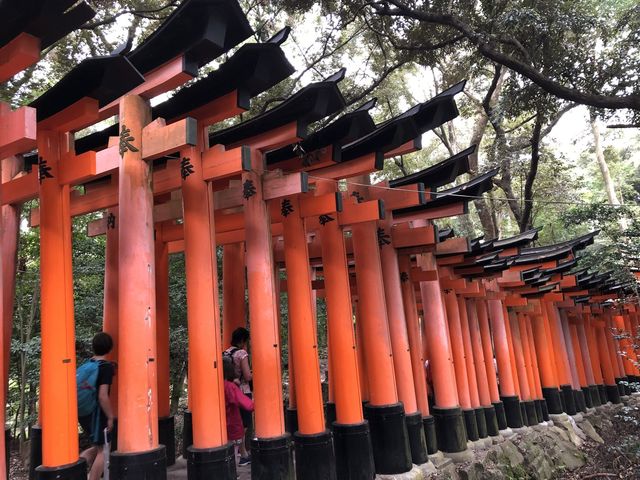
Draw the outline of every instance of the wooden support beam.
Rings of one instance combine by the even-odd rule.
[[[402,219],[403,221],[426,220],[431,220],[461,215],[468,213],[466,202],[461,202],[450,205],[447,205],[439,207],[427,208],[418,212],[404,213],[405,214],[396,215],[396,219]]]
[[[438,280],[438,274],[437,270],[423,270],[417,267],[412,267],[410,273],[410,277],[411,281],[415,283],[427,281],[434,281]]]
[[[22,172],[15,177],[10,181],[2,184],[1,195],[3,205],[12,204],[19,204],[37,197],[39,188],[38,173],[37,168],[34,168],[30,173]]]
[[[306,172],[299,172],[288,174],[283,174],[279,171],[265,173],[263,180],[263,196],[264,200],[270,200],[298,194],[308,192],[309,188],[308,175]]]
[[[391,211],[396,209],[415,206],[424,204],[426,200],[425,197],[424,185],[421,183],[407,185],[396,189],[392,189],[388,187],[388,181],[385,181],[368,188],[369,198],[374,199],[383,199],[387,210]]]
[[[5,82],[18,73],[37,62],[40,57],[40,39],[23,32],[9,42],[0,49],[0,82]]]
[[[504,302],[505,306],[510,307],[526,306],[528,301],[527,298],[519,296],[520,295],[509,295],[509,294],[504,298]]]
[[[98,100],[88,97],[84,97],[73,104],[38,123],[38,130],[47,130],[61,132],[74,132],[97,122],[99,117],[98,116],[99,107]]]
[[[13,112],[7,103],[0,102],[0,158],[5,158],[20,153],[28,151],[36,147],[36,109],[29,107],[21,107]]]
[[[194,146],[197,142],[197,121],[193,118],[188,117],[168,125],[164,119],[157,119],[142,129],[142,155],[143,159],[150,161],[178,151],[188,146]]]
[[[343,211],[338,213],[338,224],[344,226],[370,221],[376,221],[384,218],[384,203],[380,200],[372,200],[356,204],[349,202],[344,203]]]
[[[221,145],[217,145],[204,151],[202,155],[203,177],[206,180],[217,180],[235,177],[239,178],[242,173],[250,170],[251,166],[251,153],[249,147],[245,146],[241,146],[230,150],[225,150]]]
[[[330,166],[313,170],[310,174],[310,182],[315,183],[324,179],[336,180],[354,177],[378,171],[382,169],[384,160],[382,156],[376,153],[372,153],[356,159],[345,162],[338,163]]]
[[[436,254],[440,255],[447,254],[455,254],[466,253],[470,251],[470,246],[468,238],[464,237],[454,237],[438,243],[436,247]]]
[[[396,226],[392,226],[391,233],[392,243],[394,247],[398,249],[401,248],[429,246],[436,244],[437,239],[434,225],[428,225],[428,226],[412,228],[403,228]]]

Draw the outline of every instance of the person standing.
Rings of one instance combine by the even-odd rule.
[[[235,382],[239,387],[241,392],[247,397],[252,398],[251,388],[252,376],[249,360],[249,355],[247,351],[250,337],[249,331],[246,328],[240,327],[233,331],[231,339],[231,347],[224,351],[223,355],[231,358],[234,368]],[[247,465],[251,463],[250,457],[246,447],[246,442],[247,432],[253,429],[253,423],[252,412],[241,408],[240,412],[244,429],[244,433],[240,447],[240,457],[239,466]]]

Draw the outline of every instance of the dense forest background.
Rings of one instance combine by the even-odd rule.
[[[424,168],[476,143],[478,152],[470,158],[472,176],[497,166],[501,169],[492,192],[474,200],[469,215],[444,221],[441,226],[452,226],[459,235],[492,238],[508,236],[533,227],[543,227],[539,241],[543,244],[557,242],[598,227],[602,231],[595,246],[586,251],[584,262],[603,271],[610,269],[623,278],[640,265],[640,224],[638,220],[640,186],[640,3],[635,0],[511,0],[349,1],[240,0],[256,32],[252,41],[264,41],[287,24],[294,29],[284,48],[298,72],[256,100],[249,116],[270,108],[307,83],[325,78],[344,65],[348,73],[340,87],[352,109],[374,96],[379,100],[373,113],[378,122],[395,115],[459,81],[467,80],[465,94],[458,97],[460,117],[424,137],[422,151],[390,160],[377,178],[392,178]],[[41,62],[0,88],[0,97],[16,106],[34,99],[85,57],[110,53],[120,44],[138,45],[179,3],[175,0],[135,0],[119,1],[87,0],[98,13],[88,25],[47,49]],[[28,427],[36,420],[39,371],[39,231],[28,227],[27,220],[32,203],[22,206],[10,374],[8,422],[21,444],[28,438]],[[79,359],[89,355],[89,339],[101,328],[104,267],[104,237],[86,237],[86,224],[101,213],[73,219],[76,334]],[[173,255],[170,262],[172,409],[179,410],[186,372],[186,305],[183,255]],[[320,345],[326,345],[324,304],[318,303]],[[286,301],[282,301],[283,342],[286,348]],[[226,59],[220,58],[204,70],[215,68]]]

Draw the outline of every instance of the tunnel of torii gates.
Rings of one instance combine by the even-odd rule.
[[[294,70],[280,48],[290,32],[286,28],[264,43],[245,43],[217,68],[152,108],[148,100],[196,78],[199,68],[243,42],[253,33],[236,0],[185,0],[163,24],[133,51],[122,48],[107,57],[86,59],[29,105],[13,110],[6,103],[0,107],[0,157],[2,161],[2,359],[6,398],[20,208],[28,200],[39,199],[39,208],[31,211],[31,226],[40,228],[42,351],[38,425],[31,430],[31,477],[41,479],[86,479],[86,466],[78,454],[71,217],[103,210],[103,218],[90,224],[88,235],[106,235],[104,330],[114,336],[118,369],[112,391],[118,421],[109,470],[113,479],[162,479],[175,460],[174,424],[169,409],[168,256],[176,251],[185,254],[188,328],[188,411],[185,415],[184,449],[189,479],[236,479],[233,445],[227,440],[221,355],[233,330],[249,319],[254,380],[255,418],[251,474],[253,479],[371,479],[377,474],[404,473],[439,452],[454,457],[489,438],[547,421],[550,415],[574,414],[630,394],[625,380],[639,380],[631,339],[638,336],[638,310],[629,285],[578,267],[576,253],[594,241],[595,232],[560,244],[531,247],[538,229],[501,240],[466,239],[437,228],[433,220],[465,214],[469,200],[490,190],[495,170],[446,189],[468,170],[474,146],[421,172],[372,185],[368,174],[382,169],[385,159],[420,149],[421,135],[458,116],[454,97],[464,89],[463,82],[383,123],[375,124],[370,115],[374,99],[340,115],[347,105],[337,86],[346,72],[306,86],[276,106],[239,123],[214,130],[208,128],[250,109],[250,100],[290,76]],[[41,51],[94,16],[85,3],[12,0],[1,3],[0,77],[4,82],[39,60]],[[322,296],[327,306],[329,403],[325,403],[321,390],[315,303]],[[288,292],[289,401],[283,405],[279,307],[280,292]],[[78,132],[116,114],[118,124],[82,137]],[[222,316],[220,320],[216,247],[223,248]],[[425,360],[429,361],[432,387],[425,380]]]

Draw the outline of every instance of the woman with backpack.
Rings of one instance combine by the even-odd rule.
[[[246,350],[248,346],[250,336],[249,331],[245,328],[240,327],[233,331],[231,341],[232,346],[223,352],[223,356],[230,359],[234,368],[234,381],[239,387],[241,392],[251,399],[252,397],[251,390],[252,374],[249,362],[249,355]],[[239,465],[248,465],[251,461],[246,446],[246,434],[248,430],[253,428],[252,411],[240,410],[245,435],[243,435],[240,451],[241,456]]]
[[[104,462],[105,428],[109,433],[113,428],[114,414],[110,399],[110,389],[115,371],[114,365],[105,358],[113,349],[113,339],[106,333],[102,332],[95,335],[92,341],[94,356],[78,368],[76,375],[78,394],[78,419],[83,430],[91,439],[92,447],[82,452],[80,457],[85,459],[91,467],[89,473],[88,480],[98,480],[102,477],[104,470]]]

